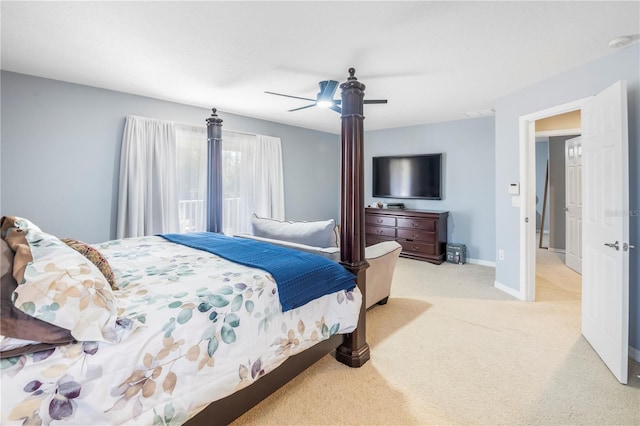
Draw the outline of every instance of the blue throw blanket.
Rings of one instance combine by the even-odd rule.
[[[162,234],[161,236],[172,242],[209,252],[236,263],[264,270],[270,273],[277,283],[279,297],[283,312],[302,306],[310,301],[322,296],[342,290],[352,290],[355,286],[355,275],[349,272],[339,264],[317,255],[249,239],[234,238],[215,233],[205,232],[184,234]]]

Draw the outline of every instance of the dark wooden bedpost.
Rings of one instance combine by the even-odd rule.
[[[362,294],[363,298],[357,329],[346,336],[343,344],[337,348],[336,355],[337,360],[351,367],[360,367],[370,359],[370,350],[366,340],[366,279],[365,272],[369,265],[365,258],[364,195],[364,165],[363,102],[365,85],[357,80],[354,68],[350,68],[348,80],[340,86],[342,93],[342,123],[341,132],[342,156],[341,191],[341,264],[356,275],[356,282]]]
[[[222,124],[223,120],[218,117],[216,113],[216,108],[212,108],[212,116],[206,119],[207,125],[208,153],[207,199],[207,231],[211,232],[222,233]]]

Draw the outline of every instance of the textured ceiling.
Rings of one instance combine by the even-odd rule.
[[[367,85],[365,99],[387,98],[388,105],[365,105],[365,130],[370,130],[468,118],[465,112],[493,109],[494,100],[566,70],[611,53],[608,41],[617,36],[640,34],[640,2],[577,1],[551,2],[436,2],[345,2],[335,1],[313,2],[203,2],[1,2],[1,63],[4,70],[99,87],[220,110],[263,119],[335,133],[340,132],[340,120],[336,112],[317,108],[286,112],[309,102],[265,94],[265,90],[315,99],[320,79],[346,80],[348,67],[356,67],[358,79]]]

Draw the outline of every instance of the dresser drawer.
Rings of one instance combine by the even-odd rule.
[[[436,255],[436,245],[430,243],[410,241],[398,240],[398,243],[400,243],[403,249],[403,252],[410,252],[419,254],[432,255]]]
[[[366,225],[365,228],[365,233],[368,234],[380,236],[384,236],[394,238],[396,235],[396,229],[394,228],[384,227],[380,226]]]
[[[391,237],[380,236],[371,234],[367,234],[366,237],[366,246],[370,246],[381,242],[390,241],[395,241],[395,238]]]
[[[412,228],[419,229],[423,231],[435,231],[436,227],[436,221],[432,219],[407,218],[406,218],[397,218],[397,226],[404,228]]]
[[[436,243],[436,234],[433,232],[425,231],[417,229],[397,229],[397,237],[400,238],[410,240],[426,242],[431,243]]]
[[[387,226],[396,227],[396,217],[390,217],[374,215],[369,214],[365,216],[365,224],[370,225],[376,225]]]

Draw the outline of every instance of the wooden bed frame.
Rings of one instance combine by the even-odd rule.
[[[352,333],[345,335],[335,335],[305,351],[289,358],[280,366],[248,387],[220,400],[213,402],[186,423],[190,426],[207,425],[227,425],[281,387],[300,373],[323,357],[335,350],[335,356],[337,360],[351,367],[360,367],[370,359],[370,351],[366,339],[366,327],[365,306],[366,294],[365,271],[369,265],[365,258],[364,201],[363,102],[365,85],[357,80],[354,68],[350,68],[348,80],[340,85],[342,91],[341,142],[342,167],[341,174],[341,207],[340,264],[356,275],[356,283],[362,293],[363,301],[359,315],[358,326]],[[213,108],[213,114],[207,121],[209,149],[209,159],[214,167],[221,161],[222,121]],[[209,231],[221,232],[221,220],[219,214],[214,214],[209,225]],[[219,188],[220,176],[209,175],[209,185],[213,188]],[[218,212],[217,206],[221,206],[221,199],[210,200],[209,207]]]

